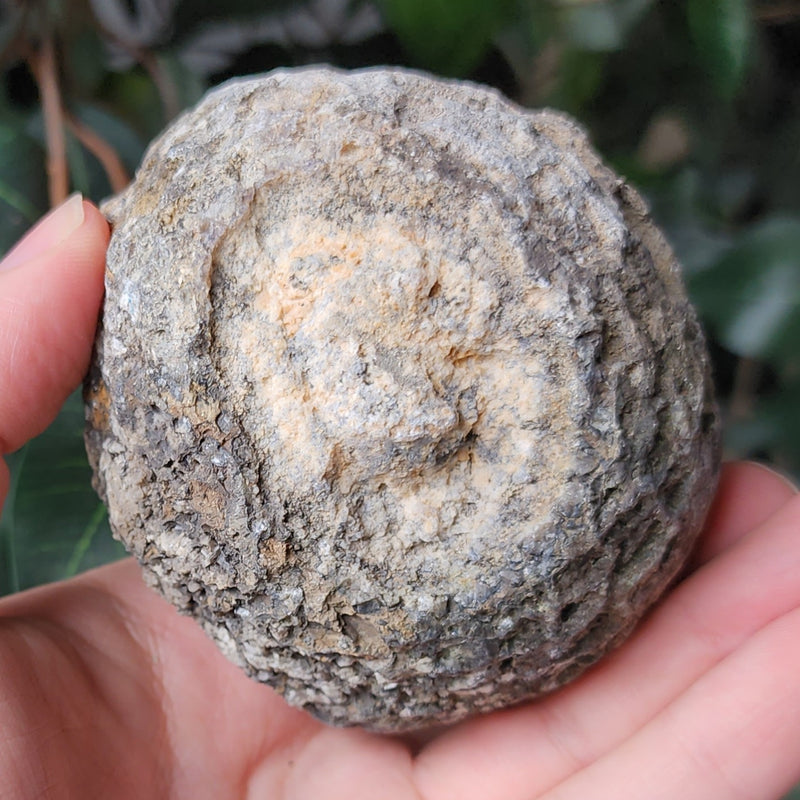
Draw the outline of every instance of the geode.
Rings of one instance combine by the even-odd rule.
[[[698,532],[716,484],[719,430],[703,336],[685,295],[676,261],[636,192],[601,164],[581,128],[558,113],[525,111],[488,89],[391,69],[346,72],[317,68],[279,71],[217,88],[152,144],[131,187],[104,207],[114,227],[107,260],[105,304],[87,387],[87,446],[114,533],[143,565],[146,579],[179,610],[193,616],[232,661],[324,721],[394,731],[449,721],[530,698],[570,681],[623,639],[679,572]]]

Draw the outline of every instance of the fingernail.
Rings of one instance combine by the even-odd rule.
[[[46,252],[64,241],[83,224],[85,218],[82,195],[78,191],[42,218],[6,256],[0,264],[0,271],[11,269]]]
[[[778,478],[789,488],[795,493],[800,492],[800,488],[795,479],[790,473],[785,472],[771,464],[766,464],[762,462],[753,462],[756,466]]]

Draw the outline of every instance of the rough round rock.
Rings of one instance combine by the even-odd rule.
[[[112,223],[103,317],[87,391],[88,449],[113,530],[142,564],[147,578],[177,608],[195,617],[230,659],[324,721],[393,731],[453,720],[544,693],[572,679],[623,638],[675,577],[699,529],[713,492],[718,464],[718,425],[701,331],[684,293],[675,260],[635,192],[601,164],[580,128],[560,115],[522,110],[488,89],[397,70],[346,72],[311,68],[238,81],[214,91],[152,145],[131,188],[105,206]]]

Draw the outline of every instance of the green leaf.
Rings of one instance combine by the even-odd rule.
[[[10,61],[12,57],[12,51],[15,43],[23,31],[25,21],[26,11],[23,5],[10,5],[6,4],[0,17],[0,62],[5,61]]]
[[[796,412],[800,406],[800,373],[790,378],[778,381],[777,385],[764,395],[757,395],[752,398],[753,404],[752,412],[742,417],[728,420],[725,430],[725,446],[727,457],[766,459],[790,472],[800,485],[800,415]]]
[[[0,578],[0,590],[12,591],[68,577],[78,571],[117,559],[125,553],[111,537],[104,508],[91,487],[91,474],[83,444],[83,406],[80,394],[76,392],[70,397],[59,415],[47,431],[26,445],[24,460],[18,458],[12,473],[14,490],[3,517],[2,528],[6,553],[13,555],[13,563]]]
[[[767,452],[772,453],[782,436],[782,432],[774,420],[765,413],[762,407],[759,413],[745,419],[727,420],[724,430],[724,439],[725,459],[740,459],[757,458]]]
[[[272,11],[297,5],[296,0],[232,0],[221,3],[216,0],[185,0],[179,3],[175,12],[174,23],[178,37],[200,24],[212,21],[239,19],[244,19],[250,17],[262,17]]]
[[[730,100],[736,95],[745,73],[752,39],[752,21],[748,0],[688,0],[687,9],[689,26],[699,58],[719,94],[723,99]]]
[[[765,359],[781,363],[798,360],[798,343],[800,339],[800,218],[772,218],[746,231],[724,255],[706,269],[690,276],[689,289],[705,320],[709,321],[724,346],[737,355]]]
[[[127,166],[131,165],[131,153],[138,148],[131,136],[137,137],[138,141],[149,141],[162,131],[169,121],[166,116],[167,105],[171,113],[177,113],[197,102],[208,88],[202,77],[191,71],[172,50],[163,50],[155,53],[163,96],[154,84],[152,78],[139,66],[124,72],[110,74],[104,82],[101,98],[103,106],[113,111],[112,117],[127,127],[127,132],[117,137],[121,155]],[[112,124],[104,121],[103,126]]]
[[[508,1],[488,2],[484,0],[379,0],[378,4],[388,22],[417,66],[442,74],[457,77],[466,76],[479,65],[486,53],[495,34],[508,18],[511,7]]]
[[[548,103],[575,115],[579,114],[584,105],[594,97],[602,83],[604,74],[605,54],[577,49],[569,49],[562,53],[558,81],[553,94],[546,99]]]
[[[611,52],[619,49],[623,43],[624,32],[613,7],[608,3],[601,2],[588,5],[572,6],[564,8],[564,16],[563,23],[566,36],[572,45],[580,49],[598,52]]]
[[[71,186],[72,190],[80,192],[85,196],[96,200],[108,194],[104,177],[99,166],[88,159],[87,155],[78,141],[72,134],[67,134],[66,139],[66,152]]]
[[[101,99],[104,105],[113,109],[116,115],[121,119],[145,141],[150,141],[163,129],[166,123],[162,101],[152,80],[143,69],[138,67],[124,72],[112,73],[105,79]]]
[[[631,30],[640,20],[653,4],[653,0],[596,0],[590,3],[561,0],[558,9],[561,19],[562,34],[573,47],[594,52],[611,52],[622,49]]]
[[[47,189],[43,149],[36,141],[17,126],[0,123],[0,255],[6,252],[41,215],[47,207]]]
[[[84,28],[79,30],[75,36],[67,42],[69,53],[65,60],[65,67],[68,73],[70,87],[73,92],[86,96],[94,94],[101,85],[106,75],[107,55],[102,41],[97,30],[89,28]]]
[[[758,418],[762,425],[771,427],[775,432],[775,437],[772,443],[774,458],[793,474],[795,480],[800,484],[800,415],[797,410],[800,406],[800,379],[796,379],[783,385],[780,392],[762,402],[757,410]]]
[[[654,4],[654,0],[615,0],[613,4],[619,23],[627,33],[641,20]]]
[[[106,141],[114,149],[128,171],[132,174],[138,166],[146,146],[140,135],[129,124],[114,113],[91,104],[80,104],[74,110],[76,115],[83,123]]]
[[[168,51],[161,51],[157,57],[166,77],[170,82],[175,92],[179,108],[183,110],[197,103],[203,95],[208,87],[201,77],[189,70],[181,61],[176,54]]]
[[[27,445],[19,450],[5,457],[10,474],[10,480],[7,495],[0,516],[0,554],[2,554],[0,574],[0,596],[19,591],[21,587],[19,571],[19,562],[16,546],[16,540],[13,534],[16,499],[18,490],[19,478],[27,451]]]
[[[106,142],[121,159],[129,177],[132,177],[141,157],[144,147],[140,138],[124,121],[105,111],[91,105],[77,105],[73,110],[75,115],[83,124]],[[71,185],[74,190],[82,192],[86,197],[98,203],[107,197],[112,193],[112,187],[104,166],[97,158],[72,132],[68,132],[66,139],[66,149]]]
[[[783,800],[800,800],[800,785],[796,786]]]
[[[534,1],[523,4],[521,16],[525,24],[509,26],[509,32],[504,32],[504,36],[511,34],[521,35],[525,37],[525,42],[530,51],[534,53],[539,51],[550,42],[557,33],[560,35],[560,10],[552,4]]]

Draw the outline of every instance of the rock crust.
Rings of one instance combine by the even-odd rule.
[[[87,447],[114,532],[140,561],[148,581],[181,611],[194,616],[230,659],[324,721],[394,731],[455,720],[547,692],[572,679],[623,639],[679,572],[715,491],[720,435],[703,336],[682,287],[678,266],[637,193],[601,164],[578,125],[555,113],[525,111],[485,88],[399,70],[346,72],[317,68],[279,71],[217,88],[152,144],[131,188],[104,206],[113,228],[107,263],[105,304],[87,387]]]

